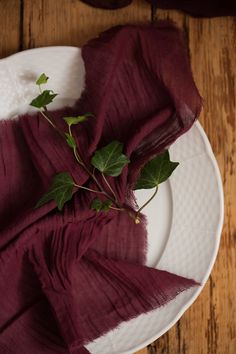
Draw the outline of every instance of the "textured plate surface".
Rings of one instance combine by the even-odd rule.
[[[192,278],[201,283],[200,287],[186,291],[165,306],[124,323],[117,328],[88,345],[88,349],[95,354],[130,354],[150,343],[168,330],[181,316],[197,297],[201,291],[212,269],[218,250],[223,221],[223,193],[221,180],[217,164],[206,136],[199,123],[196,123],[189,132],[177,140],[170,149],[171,159],[179,161],[180,165],[169,180],[161,186],[158,196],[146,210],[148,218],[148,265],[173,272],[183,276]],[[0,119],[13,118],[20,114],[34,111],[28,104],[37,93],[34,82],[43,71],[51,78],[47,86],[60,94],[50,108],[59,108],[66,105],[72,105],[82,92],[84,85],[85,72],[80,49],[72,47],[49,47],[25,51],[4,59],[0,60]],[[138,201],[146,200],[150,192],[140,191],[137,194]]]

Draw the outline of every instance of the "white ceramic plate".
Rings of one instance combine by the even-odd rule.
[[[186,291],[165,306],[122,324],[118,328],[99,338],[88,345],[88,349],[95,354],[130,354],[147,345],[167,331],[181,316],[193,302],[200,293],[212,269],[218,250],[223,220],[223,190],[219,170],[207,138],[199,123],[196,123],[189,132],[177,140],[170,150],[172,160],[180,161],[180,165],[169,180],[161,186],[158,196],[146,210],[148,218],[148,239],[149,243],[148,258],[148,265],[167,270],[183,276],[193,278],[203,286]],[[66,105],[72,105],[82,92],[84,83],[85,72],[80,49],[72,47],[49,47],[25,51],[0,60],[0,119],[16,117],[20,113],[29,112],[35,110],[28,104],[38,92],[35,85],[36,79],[43,71],[51,78],[47,86],[60,94],[51,107],[56,108]],[[137,193],[138,201],[146,200],[149,193],[141,191]]]

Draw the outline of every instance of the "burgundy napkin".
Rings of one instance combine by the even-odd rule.
[[[86,3],[92,6],[105,9],[115,9],[124,7],[128,5],[133,1],[131,0],[81,0],[81,1]]]
[[[207,17],[228,16],[232,16],[236,15],[236,2],[231,0],[213,0],[215,1],[209,0],[146,0],[152,3],[159,8],[164,9],[175,9],[180,10],[189,14],[196,17]]]
[[[236,2],[231,0],[214,0],[216,1],[208,0],[150,0],[146,0],[158,8],[165,9],[175,9],[183,11],[193,16],[202,17],[230,16],[236,15]],[[132,0],[80,0],[92,6],[107,9],[115,9],[123,7],[128,5],[132,3]]]
[[[38,209],[33,208],[39,198],[47,189],[55,172],[69,171],[78,183],[93,187],[93,183],[74,159],[70,149],[59,135],[38,114],[0,122],[0,218],[1,226],[0,249],[0,292],[1,300],[0,323],[0,353],[32,354],[43,353],[87,353],[84,345],[113,328],[121,322],[164,305],[182,291],[197,284],[193,281],[165,271],[145,266],[147,246],[146,221],[143,215],[141,224],[136,225],[127,214],[115,211],[97,213],[89,208],[94,197],[91,193],[80,191],[74,195],[73,199],[60,213],[52,202]],[[116,182],[110,181],[118,196],[119,202],[131,208],[135,205],[132,189],[142,165],[156,154],[161,152],[191,127],[201,110],[201,99],[192,78],[187,53],[181,32],[168,22],[161,22],[156,26],[120,26],[107,31],[85,45],[82,51],[86,72],[86,86],[81,98],[77,102],[74,108],[67,108],[51,113],[58,125],[65,129],[63,116],[93,111],[96,117],[83,123],[75,133],[81,156],[88,164],[96,148],[103,146],[115,139],[122,142],[131,162]]]

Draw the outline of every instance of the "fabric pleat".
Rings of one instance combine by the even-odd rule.
[[[213,1],[211,0],[150,0],[145,0],[152,4],[155,9],[173,9],[180,10],[189,14],[195,17],[206,17],[229,16],[234,16],[236,13],[236,3],[231,0],[224,0],[226,1],[218,0]],[[106,9],[116,9],[124,7],[130,5],[132,2],[132,0],[80,0],[83,2],[94,7]]]

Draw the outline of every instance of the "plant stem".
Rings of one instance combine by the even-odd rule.
[[[102,176],[106,184],[112,193],[115,198],[116,202],[117,200],[117,199],[116,195],[111,186],[107,180],[104,174],[102,172]]]
[[[84,163],[83,163],[76,147],[74,148],[73,149],[74,155],[77,161],[80,165],[84,167]]]
[[[42,107],[44,108],[44,111],[39,110],[41,111],[40,112],[42,115],[53,128],[64,138],[65,138],[65,134],[58,128],[52,118],[53,117],[49,117],[47,108],[46,107]]]
[[[106,184],[114,197],[115,198],[112,197],[105,191],[100,183],[94,174],[95,169],[94,168],[92,173],[87,167],[83,161],[78,151],[77,147],[76,146],[73,150],[74,155],[76,160],[84,169],[97,185],[100,190],[93,190],[89,188],[75,184],[73,185],[76,187],[82,189],[87,190],[94,193],[99,193],[104,195],[116,205],[118,207],[111,207],[111,209],[123,211],[126,211],[129,215],[135,222],[135,223],[139,223],[138,213],[140,212],[140,211],[145,205],[136,213],[138,214],[133,214],[129,212],[118,203],[116,195],[103,173],[102,172],[102,176]],[[59,129],[53,121],[48,115],[48,111],[46,106],[45,106],[43,111],[39,110],[42,115],[53,128],[64,138],[65,138],[65,134],[59,130]],[[69,133],[72,138],[74,138],[73,137],[70,125],[69,128]]]
[[[156,195],[158,191],[158,185],[155,189],[155,191],[151,197],[146,201],[148,202],[144,202],[146,203],[140,207],[137,212],[136,215],[137,217],[140,213],[142,209],[143,210],[152,200]]]
[[[72,132],[71,129],[71,125],[68,126],[69,131],[69,135],[73,138]]]
[[[57,128],[51,120],[44,112],[45,111],[41,111],[40,109],[40,112],[45,119],[46,119],[49,124],[53,126],[53,128],[57,130]]]
[[[74,155],[77,161],[84,169],[88,174],[95,182],[99,188],[101,193],[107,196],[110,200],[116,203],[116,199],[114,200],[109,194],[105,192],[102,186],[99,182],[95,176],[87,167],[83,161],[78,151],[77,147],[76,146],[73,150]],[[71,126],[69,124],[69,134],[73,139],[73,135],[71,130]]]
[[[78,188],[86,190],[94,193],[98,193],[103,194],[103,192],[91,189],[80,185],[78,185],[75,183],[74,182],[74,186]]]
[[[112,197],[105,191],[104,190],[102,186],[95,176],[87,167],[79,155],[77,151],[77,150],[76,148],[76,153],[80,160],[80,163],[88,174],[95,182],[99,188],[102,193],[103,191],[103,194],[107,196],[107,198],[114,202],[116,204],[117,204],[116,199],[115,201],[113,197]],[[77,160],[79,163],[78,159]]]
[[[111,205],[110,209],[121,211],[122,211],[126,210],[124,208],[120,208],[112,207]]]
[[[111,207],[111,209],[123,211],[126,211],[129,215],[135,222],[135,223],[139,223],[139,219],[137,215],[129,212],[118,203],[117,198],[114,192],[103,174],[102,173],[104,179],[107,183],[110,189],[115,197],[115,199],[112,197],[105,191],[100,183],[95,176],[93,170],[93,173],[89,170],[81,158],[77,150],[77,148],[75,148],[74,151],[75,157],[78,163],[83,167],[90,177],[94,180],[98,187],[99,187],[100,191],[96,191],[96,193],[99,193],[104,195],[110,200],[117,206],[117,208],[113,207]],[[89,191],[93,191],[94,193],[94,189]],[[85,186],[84,189],[86,188]]]

